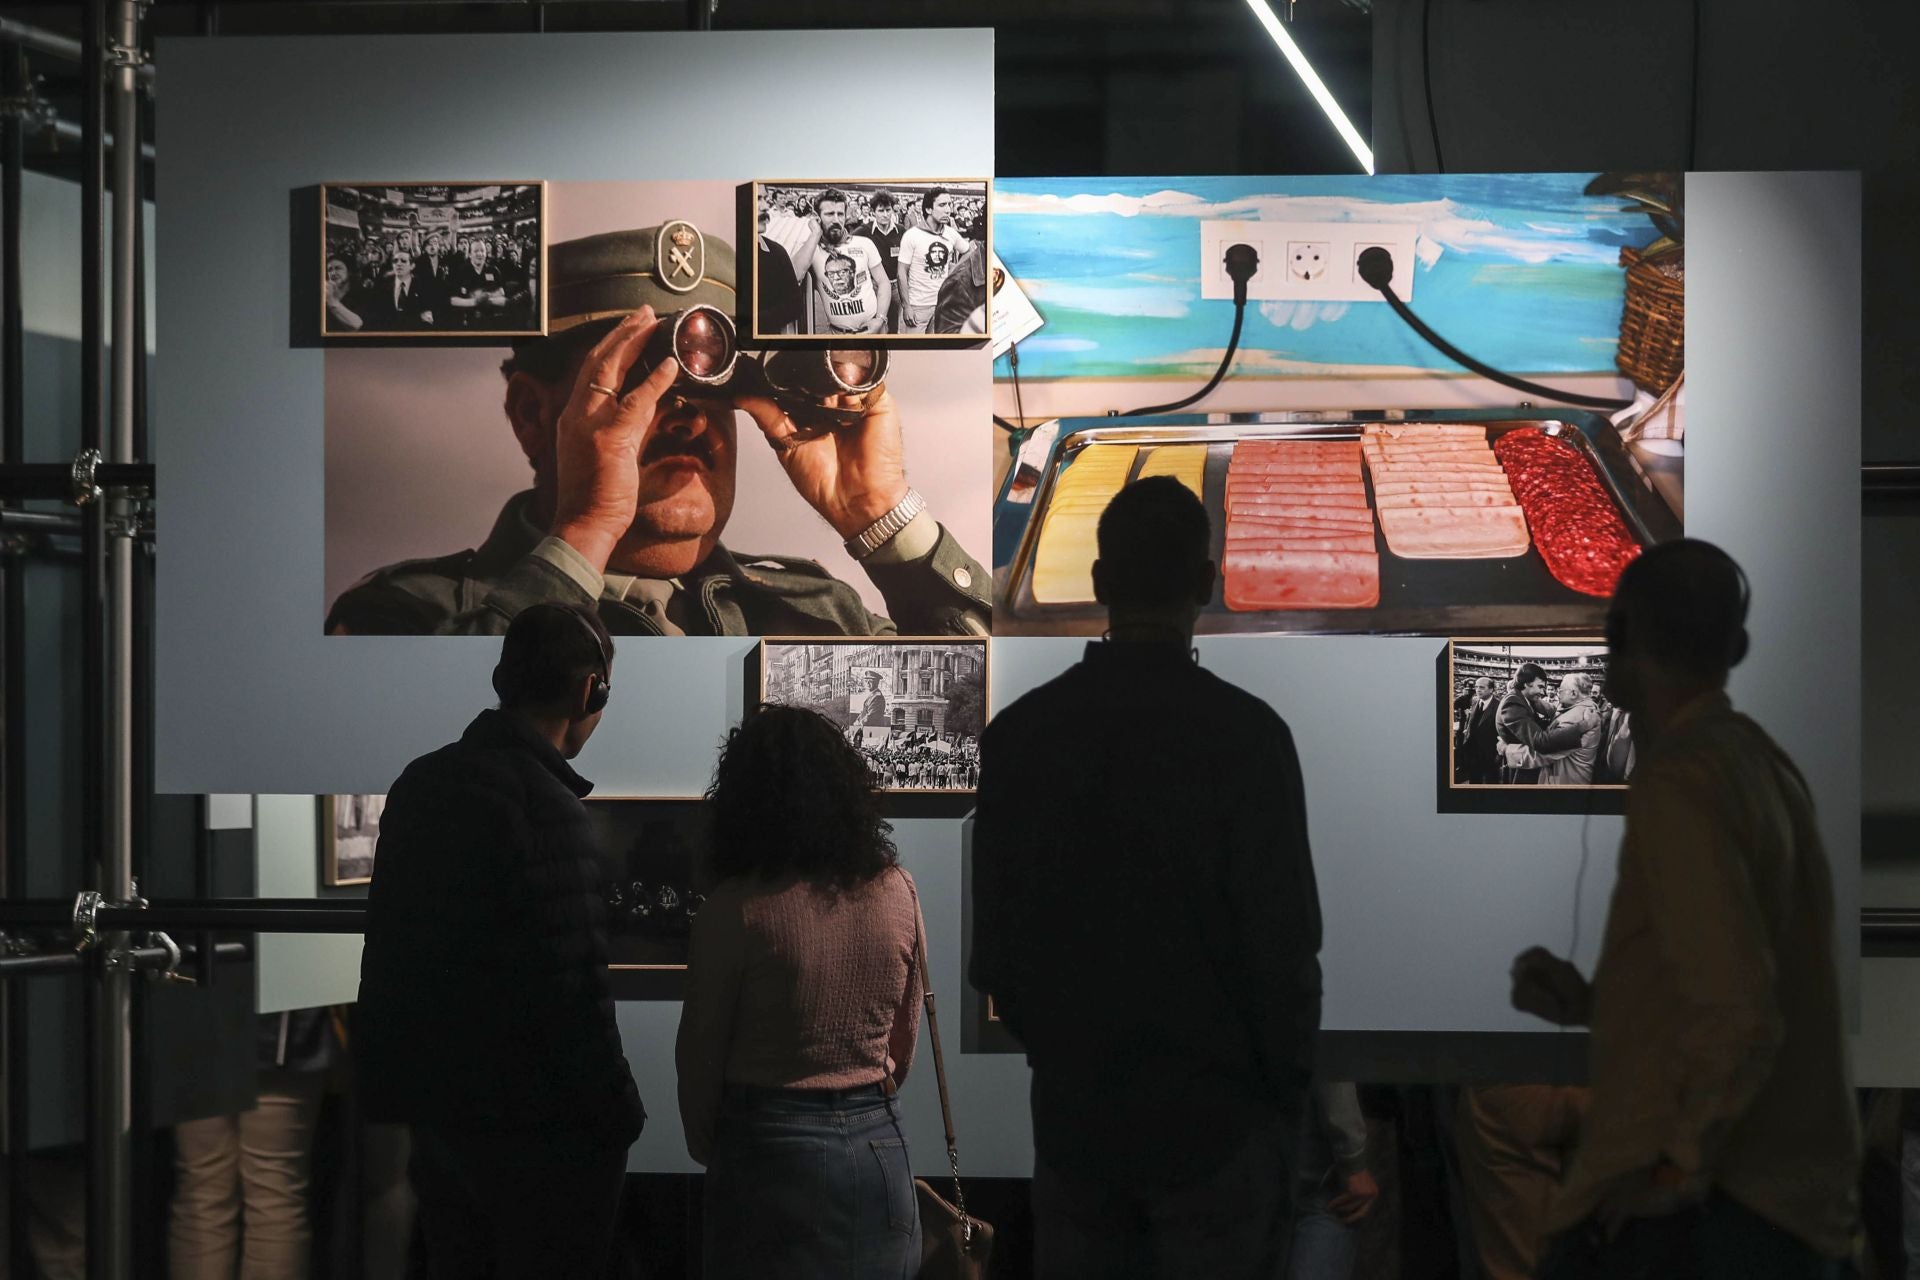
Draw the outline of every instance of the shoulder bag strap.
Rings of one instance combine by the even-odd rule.
[[[921,916],[917,896],[914,892],[917,962],[942,1116],[945,1141],[953,1180],[954,1204],[961,1218],[963,1243],[970,1246],[973,1232],[973,1222],[966,1208],[960,1177],[956,1140],[944,1061],[938,1028],[935,993],[929,970],[926,943],[920,924]]]

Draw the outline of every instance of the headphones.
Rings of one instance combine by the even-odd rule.
[[[1687,540],[1693,545],[1699,547],[1717,557],[1732,571],[1738,590],[1738,609],[1737,624],[1730,633],[1722,660],[1726,669],[1730,670],[1741,662],[1749,651],[1750,637],[1745,625],[1751,602],[1750,582],[1743,568],[1727,553],[1716,545],[1696,540]],[[1609,614],[1606,640],[1610,650],[1618,648],[1624,642],[1625,628],[1624,619],[1615,614]]]
[[[579,610],[570,608],[566,610],[590,636],[601,661],[601,671],[595,674],[593,684],[588,694],[582,713],[583,717],[602,711],[610,700],[610,685],[606,677],[609,666],[605,649],[598,633]]]

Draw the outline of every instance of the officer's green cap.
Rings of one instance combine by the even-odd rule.
[[[732,317],[736,312],[734,249],[725,240],[704,234],[690,221],[672,220],[650,228],[606,233],[553,244],[548,247],[549,296],[548,333],[556,334],[592,321],[626,315],[649,305],[662,314],[704,302]]]

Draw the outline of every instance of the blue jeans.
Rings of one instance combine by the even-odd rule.
[[[1282,1125],[1252,1125],[1243,1145],[1219,1169],[1191,1185],[1153,1192],[1133,1191],[1058,1172],[1037,1159],[1032,1187],[1035,1239],[1035,1277],[1048,1280],[1272,1280],[1287,1230],[1288,1204],[1287,1142]]]
[[[920,1266],[921,1238],[915,1193],[897,1100],[877,1085],[845,1090],[778,1090],[729,1085],[718,1124],[713,1157],[705,1179],[704,1274],[710,1278],[812,1280],[911,1280]]]
[[[1285,1280],[1350,1280],[1357,1262],[1359,1246],[1359,1230],[1345,1223],[1327,1207],[1326,1197],[1296,1203]]]

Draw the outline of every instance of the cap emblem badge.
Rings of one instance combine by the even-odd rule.
[[[684,220],[674,220],[662,225],[657,234],[655,261],[655,274],[667,289],[681,293],[690,292],[701,284],[705,277],[706,261],[704,237],[694,225]]]

